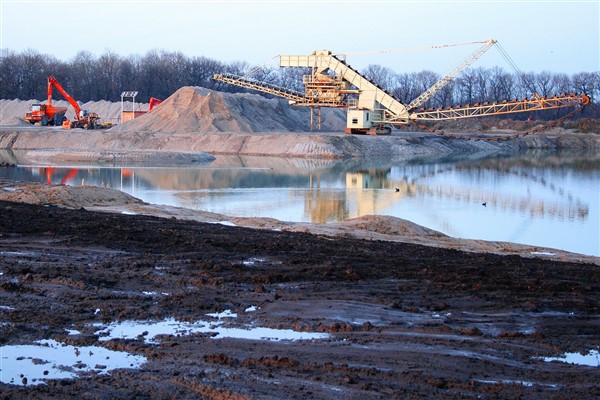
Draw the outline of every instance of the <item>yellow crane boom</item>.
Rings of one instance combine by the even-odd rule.
[[[497,115],[553,109],[578,106],[586,106],[590,103],[590,99],[586,94],[578,95],[573,93],[557,96],[553,96],[548,98],[542,97],[536,95],[529,99],[498,102],[477,104],[454,107],[440,108],[433,110],[423,110],[414,112],[410,114],[410,119],[416,121],[432,121],[479,117]]]
[[[422,105],[427,101],[436,93],[453,80],[463,71],[480,57],[498,41],[492,39],[487,41],[486,41],[484,45],[469,56],[466,60],[437,82],[411,102],[407,108],[412,110]]]

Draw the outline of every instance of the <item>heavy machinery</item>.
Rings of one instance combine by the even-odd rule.
[[[347,118],[346,133],[390,134],[392,126],[400,126],[412,124],[422,121],[434,121],[495,115],[587,105],[591,101],[586,94],[578,96],[574,94],[564,95],[547,98],[535,95],[528,99],[478,104],[427,110],[419,108],[488,50],[498,42],[494,40],[469,44],[483,44],[457,67],[408,104],[404,104],[380,87],[346,64],[344,56],[336,55],[327,50],[316,51],[309,55],[279,55],[279,67],[311,68],[311,74],[303,76],[304,93],[296,92],[245,77],[228,74],[216,74],[213,79],[227,83],[260,91],[285,98],[293,105],[306,106],[311,108],[311,130],[313,126],[313,111],[322,107],[347,108]],[[320,127],[320,111],[317,119]]]
[[[121,93],[121,122],[124,123],[132,120],[150,112],[158,105],[162,103],[162,100],[152,97],[149,100],[148,111],[136,111],[135,108],[136,104],[135,99],[138,93],[137,91],[127,91]],[[124,109],[125,105],[124,100],[125,97],[131,97],[133,101],[132,110],[130,111],[125,111]]]
[[[98,121],[101,118],[95,113],[91,113],[87,110],[82,110],[77,102],[69,94],[52,75],[48,77],[47,90],[47,104],[32,104],[30,111],[26,113],[25,120],[33,124],[38,123],[44,126],[50,125],[61,126],[66,129],[76,128],[93,129],[99,126]],[[53,88],[56,88],[75,110],[75,119],[72,121],[66,118],[65,114],[68,108],[62,107],[53,107],[52,102]]]
[[[162,100],[152,97],[149,100],[149,105],[148,112],[152,111],[154,107],[162,103]]]
[[[38,123],[44,126],[52,125],[61,126],[66,117],[65,116],[67,109],[66,107],[54,107],[52,104],[52,85],[59,84],[53,76],[48,77],[47,96],[47,104],[35,103],[31,105],[30,111],[26,113],[24,119],[32,124]]]

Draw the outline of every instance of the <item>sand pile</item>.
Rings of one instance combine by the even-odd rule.
[[[93,206],[122,206],[130,204],[143,204],[142,201],[123,192],[114,189],[102,188],[90,186],[41,185],[32,183],[16,183],[0,180],[0,200],[15,202],[21,202],[40,205],[49,204],[72,208],[88,207]]]
[[[198,133],[219,132],[241,133],[303,131],[309,130],[309,109],[290,106],[285,99],[268,99],[262,96],[254,94],[235,94],[213,91],[199,87],[182,87],[150,113],[142,116],[113,129],[117,131],[136,132]],[[322,109],[322,130],[343,130],[345,123],[344,113],[340,110]]]
[[[178,90],[150,113],[113,128],[117,132],[205,133],[212,132],[248,133],[257,132],[300,132],[310,130],[310,111],[306,107],[291,107],[285,99],[269,99],[256,94],[236,94],[213,91],[200,87],[191,87],[187,86]],[[117,102],[104,101],[79,102],[81,108],[97,113],[101,118],[101,122],[110,122],[120,124],[122,109],[126,111],[147,111],[148,103]],[[0,125],[9,126],[17,126],[22,125],[25,114],[34,103],[46,103],[38,100],[0,100]],[[322,131],[343,131],[345,124],[345,113],[341,110],[323,108],[321,111]],[[59,107],[67,107],[67,118],[74,118],[75,111],[66,100],[53,100],[53,105]]]
[[[387,235],[442,238],[448,236],[442,233],[422,226],[403,219],[387,216],[369,215],[352,219],[338,223],[339,226],[352,229],[361,230]]]
[[[0,125],[15,126],[15,127],[20,126],[30,126],[31,124],[22,118],[16,117],[17,116],[13,116],[11,117],[7,117],[0,119]]]

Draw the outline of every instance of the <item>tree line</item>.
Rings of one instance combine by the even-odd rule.
[[[182,86],[200,86],[211,89],[229,92],[246,92],[244,88],[225,84],[212,79],[214,74],[229,73],[240,75],[250,74],[250,78],[298,91],[303,92],[302,75],[310,72],[303,69],[267,67],[257,68],[243,61],[226,63],[206,57],[189,57],[180,52],[152,50],[141,56],[137,55],[121,56],[109,50],[97,57],[88,51],[81,51],[67,62],[31,49],[20,52],[3,49],[0,58],[0,99],[45,99],[47,77],[52,74],[75,99],[82,102],[103,100],[120,101],[122,91],[139,91],[135,101],[147,102],[151,96],[164,100]],[[477,67],[467,69],[453,81],[433,96],[424,106],[437,108],[460,104],[470,104],[515,99],[529,98],[535,94],[543,96],[566,93],[584,93],[591,97],[592,105],[586,109],[585,117],[600,117],[600,71],[575,73],[571,75],[544,71],[537,73],[508,72],[500,67],[487,68]],[[409,103],[441,78],[440,74],[427,70],[409,73],[396,73],[392,69],[378,65],[369,65],[360,72],[405,104]],[[549,118],[554,118],[554,113],[544,113]]]

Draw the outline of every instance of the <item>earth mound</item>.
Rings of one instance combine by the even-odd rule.
[[[421,226],[410,221],[399,218],[388,216],[368,215],[351,219],[337,224],[343,227],[374,232],[386,235],[394,235],[420,237],[436,237],[438,238],[447,237],[447,235],[437,231]]]
[[[243,93],[234,94],[209,90],[201,87],[186,86],[179,89],[151,112],[114,128],[115,131],[134,132],[198,133],[219,132],[241,133],[270,132],[305,131],[309,129],[310,110],[304,108],[297,108],[289,106],[285,100],[277,99],[268,99],[260,95]],[[322,111],[322,130],[343,130],[345,124],[343,111],[327,109]]]
[[[34,184],[20,183],[16,185],[8,181],[0,181],[0,200],[7,201],[41,205],[51,204],[69,208],[74,208],[111,205],[112,206],[132,204],[144,204],[142,201],[123,192],[114,189],[86,186],[46,185],[40,191],[40,185]]]
[[[13,126],[30,126],[30,123],[23,119],[15,116],[11,116],[13,117],[7,117],[0,120],[0,125]]]

